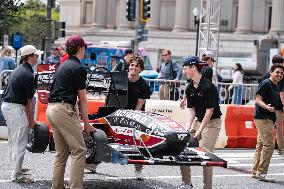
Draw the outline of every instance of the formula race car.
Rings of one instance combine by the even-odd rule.
[[[88,74],[87,88],[92,94],[99,95],[105,94],[106,97],[104,105],[98,108],[96,112],[89,112],[90,121],[96,129],[90,136],[85,138],[85,142],[87,149],[86,164],[97,164],[101,162],[119,163],[123,165],[128,164],[170,165],[176,166],[180,165],[195,166],[216,166],[227,167],[227,162],[203,148],[198,148],[198,141],[191,136],[191,135],[181,124],[170,118],[156,113],[132,110],[125,109],[127,102],[127,91],[128,81],[126,72],[111,72],[104,68],[97,67]],[[52,145],[52,131],[45,119],[43,123],[39,124],[30,134],[29,139],[28,150],[32,152],[44,152],[49,144]],[[48,92],[49,88],[48,84],[52,83],[52,72],[47,65],[42,65],[46,68],[38,72],[38,98],[37,103],[47,103],[47,99],[48,93],[43,94],[43,91]]]

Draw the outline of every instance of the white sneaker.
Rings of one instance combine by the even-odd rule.
[[[275,183],[276,182],[275,179],[274,179],[270,177],[265,174],[263,174],[257,173],[255,176],[255,178],[261,181]]]
[[[144,178],[142,171],[143,170],[135,170],[136,175],[136,179],[139,180],[143,180]]]
[[[187,184],[183,182],[179,187],[179,189],[193,189],[193,187],[192,183],[189,183]]]

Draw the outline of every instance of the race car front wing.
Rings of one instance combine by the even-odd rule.
[[[98,162],[103,162],[116,163],[124,165],[129,164],[155,165],[183,166],[218,166],[222,167],[227,168],[227,161],[226,161],[210,152],[205,148],[185,148],[183,152],[176,156],[167,156],[147,157],[140,153],[139,149],[135,146],[130,145],[112,144],[98,144],[96,148],[96,152],[95,161]]]

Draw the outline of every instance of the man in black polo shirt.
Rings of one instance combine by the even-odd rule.
[[[35,124],[33,117],[33,111],[34,103],[33,99],[35,91],[35,81],[32,67],[38,63],[38,57],[44,52],[37,50],[33,45],[26,45],[20,49],[23,63],[18,66],[13,72],[6,88],[2,96],[3,102],[1,108],[2,111],[7,124],[8,132],[8,146],[11,168],[12,173],[11,176],[12,181],[18,182],[29,183],[34,181],[30,178],[22,174],[29,170],[23,168],[23,164],[24,156],[28,139],[28,134],[29,128],[33,128]]]
[[[276,118],[276,122],[275,124],[276,128],[276,132],[278,151],[279,155],[284,155],[284,150],[283,131],[283,127],[284,113],[283,109],[284,99],[284,80],[283,78],[278,82],[279,90],[279,96],[280,94],[279,102],[277,107],[275,107]],[[275,64],[280,64],[284,65],[284,58],[279,55],[274,55],[272,59],[272,63]],[[270,71],[266,73],[265,73],[263,77],[263,81],[264,80],[270,77]]]
[[[86,156],[86,148],[83,137],[82,130],[88,135],[95,130],[89,123],[87,111],[86,86],[87,71],[86,70],[81,63],[80,60],[84,58],[85,51],[87,44],[79,35],[74,35],[69,37],[65,45],[66,45],[67,51],[69,55],[69,59],[59,66],[54,75],[53,82],[51,87],[48,107],[46,112],[48,120],[53,128],[53,135],[56,151],[52,182],[52,189],[59,189],[64,188],[64,176],[66,163],[69,155],[69,151],[71,151],[72,162],[71,166],[70,183],[70,188],[83,189],[83,179]],[[77,112],[76,103],[78,96],[81,115],[84,124],[84,128],[81,126]]]
[[[185,59],[183,66],[183,70],[187,77],[187,79],[191,79],[185,92],[187,99],[187,105],[189,109],[189,128],[187,128],[193,135],[193,136],[199,140],[199,146],[204,147],[211,152],[213,152],[220,131],[221,123],[221,113],[220,108],[218,102],[218,97],[216,88],[214,84],[208,79],[202,76],[201,71],[203,65],[205,64],[198,59],[194,61],[189,61],[192,59]],[[182,182],[183,182],[180,188],[192,188],[191,179],[191,174],[190,167],[186,166],[181,166]],[[212,180],[213,172],[212,167],[203,167],[203,178],[204,188],[208,189],[212,188]],[[197,124],[192,124],[195,118],[197,116]]]
[[[257,142],[254,160],[252,173],[252,177],[261,180],[259,181],[274,182],[276,181],[274,179],[267,176],[268,169],[269,165],[274,149],[274,125],[276,121],[276,117],[275,110],[277,106],[279,106],[280,101],[279,98],[279,89],[278,82],[283,78],[284,68],[281,64],[275,64],[271,66],[270,73],[270,78],[266,79],[260,84],[256,93],[256,99],[254,119],[255,125],[257,129],[258,133]]]
[[[189,56],[185,58],[185,61],[196,62],[200,62],[200,66],[202,63],[202,67],[201,71],[202,77],[204,77],[211,81],[212,82],[213,73],[213,69],[212,68],[208,66],[206,62],[201,62],[198,56]],[[180,107],[183,109],[186,105],[186,96],[184,93],[182,100],[180,102]],[[191,79],[187,79],[187,84],[191,82]]]

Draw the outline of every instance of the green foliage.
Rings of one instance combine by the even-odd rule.
[[[19,15],[21,14],[21,8],[23,5],[20,0],[6,0],[7,4],[7,29],[9,36],[11,36],[9,31],[9,27],[10,28],[21,23],[21,20]],[[1,46],[2,44],[3,26],[4,18],[4,0],[0,0],[0,32],[1,38],[0,36]]]
[[[44,40],[46,36],[46,22],[47,8],[46,3],[40,0],[28,0],[23,3],[19,0],[6,0],[9,2],[8,11],[8,29],[9,39],[11,40],[13,33],[17,32],[21,32],[23,35],[23,45],[30,44],[35,46],[40,49],[44,49]],[[3,14],[4,10],[3,3],[4,0],[0,0],[0,32],[2,37],[2,28]],[[59,11],[57,7],[52,10],[52,20],[59,20]]]
[[[32,44],[38,48],[43,49],[43,42],[46,35],[46,4],[38,0],[29,0],[25,2],[25,3],[21,8],[21,12],[20,17],[19,15],[21,21],[18,25],[14,25],[10,30],[11,33],[19,32],[23,33],[23,43],[24,45],[28,44]]]

